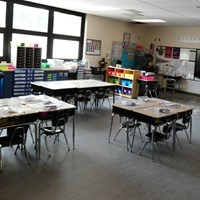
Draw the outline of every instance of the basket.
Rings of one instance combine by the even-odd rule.
[[[141,76],[140,79],[145,80],[154,80],[154,76]]]

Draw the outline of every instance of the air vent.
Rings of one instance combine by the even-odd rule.
[[[130,24],[146,24],[148,23],[139,22],[135,22],[137,21],[133,22],[135,21],[131,22],[127,22]]]
[[[134,18],[140,16],[138,17],[143,16],[144,16],[144,15],[136,13],[123,13],[124,16],[126,16]]]
[[[125,9],[125,11],[137,14],[139,14],[139,16],[142,12],[137,10],[131,9]]]

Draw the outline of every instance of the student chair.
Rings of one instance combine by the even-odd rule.
[[[152,83],[154,84],[146,85],[145,88],[145,95],[143,96],[147,96],[151,98],[153,97],[158,98],[158,84],[156,83]]]
[[[3,169],[2,152],[2,148],[7,147],[12,147],[16,145],[17,146],[15,152],[15,156],[19,148],[22,150],[24,150],[28,164],[29,166],[30,164],[30,162],[26,146],[27,130],[28,132],[29,125],[22,125],[24,126],[19,126],[7,128],[7,135],[5,136],[1,136],[0,139],[0,170],[2,173]]]
[[[161,161],[157,146],[157,143],[160,142],[165,142],[167,146],[168,150],[171,156],[171,153],[167,140],[170,138],[172,130],[173,124],[174,123],[167,123],[163,126],[162,131],[162,132],[157,131],[157,129],[159,126],[156,127],[155,126],[153,131],[155,131],[154,134],[154,146],[156,151],[158,155],[159,160]],[[147,145],[148,144],[150,144],[152,140],[152,136],[153,132],[150,132],[145,135],[149,138],[148,139],[141,150],[139,154],[140,156]]]
[[[142,124],[134,119],[127,119],[126,121],[121,123],[121,125],[116,134],[113,140],[116,140],[117,137],[123,128],[124,129],[126,130],[127,138],[127,150],[129,150],[129,145],[131,148],[132,151],[132,146],[134,141],[136,130],[137,129],[138,129],[140,136],[140,137],[143,143],[143,139],[142,137],[140,127],[141,125]],[[130,143],[130,141],[129,136],[132,135],[132,143]]]
[[[82,90],[78,91],[78,92],[75,98],[76,103],[79,109],[83,111],[83,110],[87,109],[88,103],[92,109],[92,91],[90,90]]]
[[[167,89],[171,89],[173,92],[174,93],[175,93],[176,85],[176,80],[172,78],[166,78],[166,82],[165,93]]]
[[[184,131],[188,140],[189,143],[191,143],[191,133],[192,135],[191,129],[190,129],[190,136],[188,133],[188,129],[191,128],[191,127],[189,126],[191,126],[192,114],[193,113],[190,112],[186,113],[184,117],[183,117],[181,122],[176,122],[175,125],[176,136],[178,143],[181,149],[181,146],[180,141],[178,136],[178,132],[182,132]]]
[[[66,130],[65,126],[68,120],[68,117],[63,115],[63,113],[61,116],[59,112],[52,114],[52,116],[50,122],[51,122],[51,126],[44,126],[43,127],[44,123],[40,123],[39,126],[40,135],[39,142],[39,153],[40,151],[40,147],[41,139],[40,139],[42,135],[46,135],[45,136],[44,138],[46,147],[49,157],[51,156],[51,155],[48,144],[47,140],[47,136],[48,137],[54,136],[54,143],[59,140],[59,135],[62,134],[63,134],[67,147],[68,151],[70,150],[66,134]]]
[[[92,104],[92,105],[96,104],[95,105],[100,107],[101,109],[103,105],[105,100],[107,99],[110,109],[111,109],[111,104],[109,99],[110,95],[111,88],[110,90],[110,88],[104,89],[106,88],[98,88],[100,89],[96,91],[93,103]]]

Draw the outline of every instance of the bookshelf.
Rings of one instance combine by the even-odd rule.
[[[141,74],[140,70],[134,70],[122,68],[119,68],[111,66],[107,66],[106,69],[106,82],[114,83],[117,85],[118,85],[115,90],[115,92],[117,95],[121,95],[125,97],[132,98],[136,98],[137,96],[137,79],[139,79]]]

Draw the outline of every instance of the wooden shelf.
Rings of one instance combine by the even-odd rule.
[[[140,76],[140,70],[135,70],[120,68],[115,67],[111,66],[107,66],[106,71],[106,82],[114,83],[119,86],[117,88],[116,86],[116,91],[115,91],[117,95],[121,95],[125,97],[132,98],[136,98],[137,96],[137,80]]]

